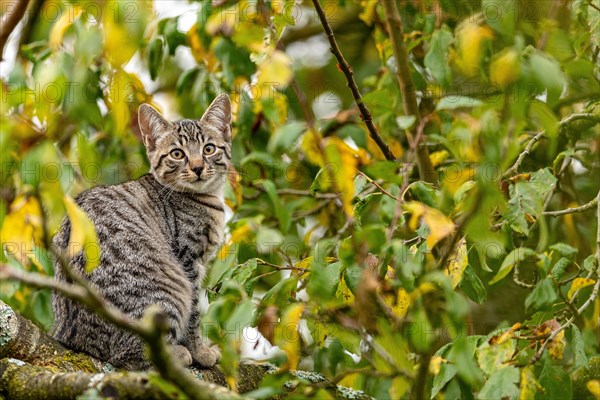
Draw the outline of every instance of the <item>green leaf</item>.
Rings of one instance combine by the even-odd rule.
[[[183,93],[189,90],[193,86],[195,81],[198,74],[202,69],[199,67],[193,67],[188,69],[180,75],[176,83],[175,92],[177,96],[182,96]]]
[[[362,276],[363,270],[361,267],[355,264],[353,264],[344,269],[344,279],[348,287],[353,294],[356,294]]]
[[[581,333],[579,329],[576,325],[571,325],[570,333],[571,337],[570,343],[572,348],[574,363],[574,371],[582,367],[587,368],[589,364],[588,359],[585,352],[585,345]]]
[[[522,247],[513,250],[507,255],[502,264],[496,275],[489,283],[491,285],[497,283],[505,277],[511,272],[515,265],[523,261],[529,257],[536,255],[535,251],[528,248]]]
[[[255,305],[251,299],[247,299],[238,304],[235,310],[231,316],[227,321],[225,325],[225,329],[229,336],[233,334],[233,339],[241,339],[243,336],[242,331],[244,327],[248,327],[252,326],[254,319],[254,315]]]
[[[529,229],[528,220],[539,218],[543,210],[544,202],[547,195],[552,189],[556,183],[556,179],[547,167],[532,174],[529,181],[519,181],[515,184],[510,186],[510,199],[508,203],[508,210],[505,216],[511,227],[514,231],[525,235],[529,235]]]
[[[253,258],[238,266],[234,271],[234,272],[230,278],[237,282],[241,285],[244,285],[248,279],[253,274],[257,267],[257,258]]]
[[[408,187],[411,193],[415,199],[431,207],[436,207],[438,202],[439,197],[439,193],[432,184],[427,183],[422,181],[418,181],[410,184]]]
[[[311,270],[311,274],[309,283],[307,287],[307,291],[311,298],[312,299],[319,301],[319,300],[328,301],[334,298],[340,281],[342,269],[342,262],[336,262],[334,263],[322,265],[314,264]]]
[[[431,399],[434,399],[441,389],[443,389],[446,384],[457,374],[457,370],[455,366],[451,364],[446,363],[442,363],[439,372],[434,376],[432,389],[431,390]]]
[[[492,344],[486,342],[478,348],[476,353],[478,362],[480,367],[487,375],[491,375],[502,368],[506,368],[516,348],[516,342],[512,338],[501,343]]]
[[[287,151],[292,150],[293,146],[297,141],[300,136],[306,129],[306,123],[302,122],[291,122],[278,128],[269,140],[268,147],[269,152],[273,153],[277,151]]]
[[[478,107],[484,103],[480,100],[466,96],[458,95],[454,95],[452,96],[446,96],[442,98],[436,106],[436,110],[440,111],[443,110],[453,110],[463,108]]]
[[[564,370],[562,366],[554,366],[551,361],[547,360],[544,364],[543,368],[538,380],[540,384],[544,389],[543,395],[539,397],[545,400],[572,400],[572,382],[570,376]]]
[[[573,260],[577,254],[578,253],[578,249],[566,244],[562,243],[555,243],[549,247],[550,249],[555,251],[559,253],[570,260]]]
[[[413,115],[408,115],[406,116],[400,116],[396,118],[397,123],[399,128],[404,130],[405,129],[410,129],[414,124],[417,118]]]
[[[462,279],[459,285],[460,288],[470,299],[479,304],[483,304],[486,299],[487,295],[487,291],[481,279],[477,276],[472,267],[469,264],[465,269],[463,273]]]
[[[477,343],[476,337],[471,337],[467,338],[463,337],[459,337],[452,346],[446,358],[456,366],[458,375],[466,382],[470,385],[476,387],[480,385],[483,380],[483,373],[474,360]]]
[[[429,49],[424,59],[424,64],[430,71],[433,76],[443,87],[447,87],[451,79],[451,72],[448,61],[448,56],[449,46],[453,39],[453,35],[447,28],[443,28],[434,32],[429,43]]]
[[[263,185],[273,205],[275,214],[279,222],[281,232],[285,234],[289,229],[291,221],[291,217],[290,213],[288,209],[281,201],[278,194],[275,186],[273,182],[268,180],[263,181]]]
[[[355,143],[359,147],[363,148],[367,148],[367,135],[364,129],[357,125],[352,124],[348,124],[343,126],[337,130],[336,135],[341,138],[351,138]]]
[[[367,173],[371,178],[376,179],[381,179],[389,183],[393,183],[401,185],[403,180],[400,170],[402,165],[394,161],[377,161],[365,168]]]
[[[552,277],[557,280],[563,275],[566,269],[572,262],[572,261],[565,257],[561,257],[555,264],[552,269],[551,272]]]
[[[261,305],[265,306],[274,304],[281,308],[282,307],[290,302],[291,293],[295,291],[298,283],[298,279],[295,275],[287,278],[280,281],[267,292],[263,297],[261,301]]]
[[[527,310],[537,311],[550,306],[558,299],[557,289],[555,287],[553,282],[550,278],[546,278],[537,284],[536,286],[529,296],[525,299],[525,306]]]
[[[33,296],[33,313],[36,320],[43,326],[47,329],[50,328],[53,322],[53,312],[51,302],[51,295],[49,290],[37,290]]]
[[[583,267],[586,271],[591,272],[595,270],[598,260],[597,262],[596,256],[592,254],[585,259],[582,264]]]
[[[519,395],[519,389],[518,384],[520,377],[519,370],[515,367],[511,366],[499,370],[490,376],[490,377],[477,396],[477,398],[482,400],[495,399],[517,399]]]
[[[260,226],[257,232],[256,237],[256,242],[257,250],[262,254],[272,254],[275,250],[278,247],[282,244],[284,239],[279,231],[265,226]]]
[[[152,80],[156,80],[159,72],[162,68],[163,64],[164,52],[164,43],[162,38],[154,38],[148,46],[147,54],[148,58],[148,63],[150,76]]]
[[[566,80],[558,62],[549,56],[539,51],[535,51],[530,55],[529,62],[531,69],[533,72],[533,79],[540,87],[547,90],[547,104],[551,107],[556,104],[563,90]]]

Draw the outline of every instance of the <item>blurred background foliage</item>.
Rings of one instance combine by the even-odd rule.
[[[33,1],[2,65],[0,147],[0,220],[4,263],[49,275],[54,274],[45,247],[66,213],[65,200],[90,187],[135,179],[149,171],[137,124],[137,107],[147,101],[172,118],[198,118],[217,93],[229,92],[233,103],[233,161],[225,200],[231,210],[226,242],[214,262],[206,284],[210,305],[203,320],[204,332],[223,349],[222,368],[234,383],[241,353],[268,360],[281,367],[252,395],[259,398],[279,394],[291,368],[312,371],[378,398],[430,397],[435,398],[599,398],[599,378],[573,384],[570,375],[588,366],[588,357],[598,354],[600,304],[597,298],[596,209],[553,217],[543,212],[581,206],[596,198],[600,185],[600,70],[600,14],[598,1],[526,1],[522,0],[444,1],[415,0],[398,2],[411,74],[424,123],[420,127],[439,179],[436,185],[419,180],[406,132],[416,128],[414,118],[404,114],[393,53],[381,3],[373,0],[339,0],[321,2],[378,129],[399,161],[386,161],[366,130],[311,2],[290,0],[136,1]],[[0,282],[0,298],[47,330],[53,325],[49,292],[10,282]],[[299,397],[327,395],[308,378],[291,390]],[[246,350],[255,346],[256,329],[275,347],[267,355]],[[535,136],[533,145],[516,168],[509,169]],[[5,13],[12,2],[2,2]]]

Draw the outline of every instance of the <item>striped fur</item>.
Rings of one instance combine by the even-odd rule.
[[[180,359],[188,365],[194,361],[205,368],[214,365],[220,357],[218,351],[204,343],[199,333],[198,289],[206,271],[205,265],[213,256],[223,236],[224,222],[223,188],[231,157],[230,102],[226,95],[220,95],[212,104],[201,119],[169,122],[150,106],[142,105],[139,112],[140,127],[151,165],[151,172],[137,180],[114,186],[100,186],[81,193],[75,200],[95,224],[101,251],[100,265],[87,277],[108,301],[132,318],[141,318],[149,305],[158,304],[169,317],[170,332],[167,339]],[[117,328],[73,301],[53,293],[53,307],[56,319],[54,337],[68,347],[78,351],[83,351],[125,369],[147,369],[149,365],[140,338]],[[61,229],[54,239],[55,245],[63,250],[69,244],[70,222],[66,218]],[[71,259],[72,268],[82,274],[85,263],[84,255],[80,253]],[[67,280],[60,266],[55,262],[56,280]]]

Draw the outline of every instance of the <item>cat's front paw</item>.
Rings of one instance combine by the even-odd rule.
[[[201,345],[192,351],[192,357],[194,362],[203,368],[209,368],[213,366],[218,363],[221,358],[221,354],[219,348],[215,345],[209,346],[205,345]]]
[[[174,357],[180,361],[184,367],[187,367],[191,365],[193,361],[190,352],[186,347],[179,345],[174,345],[173,348],[173,353]]]

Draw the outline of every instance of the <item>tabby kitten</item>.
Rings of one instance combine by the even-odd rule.
[[[203,341],[199,331],[198,289],[206,271],[205,265],[213,256],[224,234],[224,184],[231,157],[231,107],[229,97],[223,93],[215,99],[200,120],[167,121],[158,111],[146,104],[140,105],[139,124],[151,166],[150,173],[137,180],[114,186],[99,186],[81,193],[76,199],[77,204],[86,212],[95,225],[101,251],[99,267],[86,276],[107,301],[132,318],[139,319],[150,305],[158,304],[167,315],[170,329],[167,339],[179,359],[187,366],[194,362],[207,368],[219,361],[220,353]],[[143,344],[137,336],[116,327],[77,303],[54,292],[52,300],[55,317],[54,337],[69,348],[87,353],[124,369],[147,369],[150,365],[144,354]],[[54,241],[57,248],[64,249],[68,246],[71,224],[66,218]],[[79,253],[70,260],[73,269],[83,274],[85,262],[84,253]],[[65,281],[66,277],[59,264],[55,262],[56,279]]]

